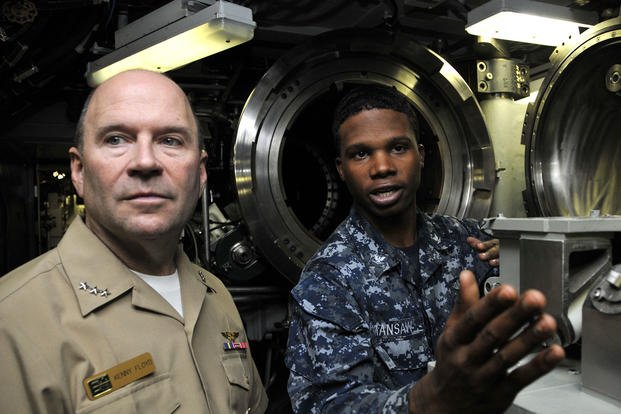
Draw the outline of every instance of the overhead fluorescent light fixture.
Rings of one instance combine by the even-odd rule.
[[[115,50],[95,61],[88,64],[87,71],[87,81],[90,86],[97,86],[109,78],[123,71],[133,69],[143,69],[161,72],[166,72],[248,41],[253,38],[256,25],[252,17],[252,11],[248,8],[224,1],[218,1],[207,7],[202,2],[183,0],[175,0],[120,29],[115,34]]]
[[[466,30],[470,34],[485,37],[552,46],[558,46],[569,39],[580,35],[580,30],[590,27],[597,23],[597,13],[572,9],[568,7],[528,0],[492,0],[468,12]]]

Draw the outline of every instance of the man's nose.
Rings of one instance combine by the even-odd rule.
[[[130,163],[129,170],[130,175],[136,174],[149,175],[158,174],[162,169],[154,142],[150,139],[138,139],[134,145],[134,149],[132,155],[132,159]]]
[[[390,155],[384,152],[376,152],[372,158],[372,164],[370,173],[371,177],[381,177],[389,175],[394,174],[395,170],[395,167]]]

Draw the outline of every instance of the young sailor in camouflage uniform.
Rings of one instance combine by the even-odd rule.
[[[549,370],[563,357],[562,348],[555,346],[537,356],[531,363],[508,374],[507,369],[534,347],[554,332],[555,324],[552,316],[540,314],[546,299],[538,292],[530,291],[519,298],[512,288],[504,286],[480,301],[478,284],[482,283],[497,262],[497,242],[482,233],[475,221],[422,213],[415,208],[424,151],[416,142],[417,121],[406,99],[392,89],[378,86],[367,86],[351,91],[337,107],[334,129],[338,147],[337,169],[353,195],[354,205],[350,214],[309,261],[292,293],[292,319],[286,363],[291,372],[288,386],[294,410],[298,413],[318,413],[495,412],[508,406],[519,389]],[[538,321],[514,340],[507,341],[517,329],[533,317]],[[426,376],[428,362],[437,359],[437,367]],[[458,296],[462,301],[451,314]]]

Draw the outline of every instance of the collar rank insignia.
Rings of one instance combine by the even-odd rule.
[[[111,294],[108,290],[107,288],[101,289],[99,289],[95,286],[91,287],[88,283],[83,281],[79,285],[79,289],[92,294],[96,296],[100,296],[101,297],[106,298]]]
[[[225,331],[220,333],[228,340],[223,345],[225,351],[236,350],[244,350],[248,348],[248,343],[244,341],[245,342],[235,342],[240,333],[238,332]]]
[[[205,274],[203,273],[204,272],[200,270],[199,269],[198,274],[202,283],[206,288],[207,293],[216,293],[216,291],[211,287],[207,284]]]

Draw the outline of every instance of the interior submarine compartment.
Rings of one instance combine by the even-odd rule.
[[[349,212],[351,200],[335,169],[331,134],[332,112],[342,94],[359,84],[377,83],[394,87],[407,97],[418,114],[421,126],[421,143],[426,147],[426,158],[418,200],[422,210],[466,217],[483,218],[488,214],[495,182],[493,150],[480,107],[472,91],[457,71],[443,58],[406,35],[381,31],[361,31],[346,29],[322,34],[286,53],[262,77],[246,102],[237,129],[233,151],[235,186],[241,213],[254,245],[276,270],[294,284],[304,264],[321,243]]]
[[[546,310],[557,319],[558,329],[555,341],[565,347],[569,357],[551,373],[532,384],[517,396],[514,405],[519,411],[538,412],[542,407],[553,406],[568,412],[618,412],[621,407],[621,395],[618,384],[621,379],[621,360],[618,356],[621,313],[621,174],[617,164],[621,151],[621,38],[621,16],[602,22],[556,48],[550,57],[550,64],[535,101],[529,105],[522,130],[522,142],[525,146],[524,164],[526,179],[524,195],[528,218],[491,218],[489,222],[494,235],[501,239],[502,251],[499,279],[489,281],[488,291],[496,283],[510,283],[522,291],[533,288],[541,290],[549,301]]]
[[[587,31],[577,38],[569,40],[555,49],[550,58],[551,67],[548,71],[534,103],[529,104],[522,133],[522,142],[525,146],[525,159],[526,183],[525,200],[529,216],[589,216],[593,210],[602,215],[621,214],[621,171],[618,167],[618,161],[621,157],[621,141],[619,137],[621,126],[621,18],[617,17],[600,23]]]

